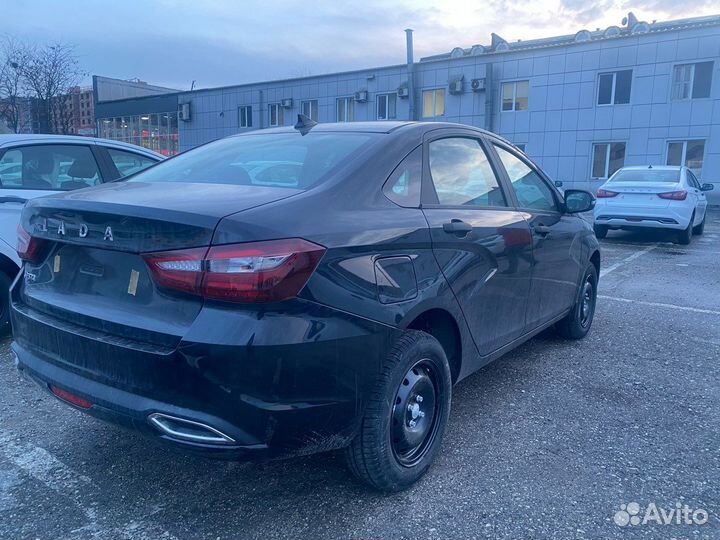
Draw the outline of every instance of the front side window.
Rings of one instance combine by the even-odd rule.
[[[354,97],[345,97],[343,98],[337,98],[337,122],[350,122],[354,121]]]
[[[538,210],[558,211],[557,203],[552,190],[537,171],[518,156],[502,147],[494,145],[511,183],[520,207]]]
[[[298,133],[251,134],[226,138],[195,148],[137,174],[126,181],[157,182],[181,182],[203,184],[223,184],[253,186],[267,186],[298,189],[308,189],[330,178],[336,170],[379,138],[382,134],[360,133],[310,133],[303,136]]]
[[[273,127],[283,126],[283,111],[281,105],[278,103],[274,103],[269,105],[269,126]]]
[[[687,167],[697,176],[701,176],[704,159],[705,140],[692,140],[688,141],[674,141],[668,142],[666,165],[682,166],[683,165]]]
[[[477,139],[454,137],[434,141],[429,144],[429,161],[431,177],[437,196],[439,204],[454,206],[506,206],[506,202],[497,178],[486,153]]]
[[[697,63],[676,65],[673,70],[672,87],[672,99],[677,100],[705,98],[710,97],[711,84],[713,67],[713,61],[711,61]]]
[[[598,97],[597,101],[598,105],[625,104],[630,103],[630,96],[632,80],[632,70],[624,70],[616,72],[599,74],[598,83]]]
[[[624,166],[625,152],[626,145],[623,141],[618,143],[599,143],[593,145],[592,177],[598,179],[604,179],[608,178],[618,170]]]
[[[318,104],[318,100],[309,100],[301,102],[301,113],[312,120],[317,122],[319,117]]]
[[[377,120],[390,120],[396,118],[397,93],[391,93],[389,94],[379,94],[377,97]]]
[[[515,81],[502,83],[502,103],[501,105],[502,111],[520,111],[528,109],[529,101],[529,81]]]
[[[88,146],[78,145],[32,145],[10,149],[5,152],[0,160],[0,187],[6,189],[65,190],[73,190],[92,186],[102,182],[102,178],[92,151]]]
[[[427,90],[423,91],[423,118],[429,118],[445,116],[445,89],[439,89]]]
[[[383,193],[391,200],[400,206],[407,207],[418,207],[420,202],[422,167],[422,147],[418,147],[402,160],[387,180],[383,188]]]
[[[146,156],[126,151],[111,148],[107,148],[108,153],[116,168],[121,178],[125,177],[140,171],[154,164],[158,160],[154,160]]]
[[[240,128],[247,128],[252,127],[252,110],[251,106],[241,106],[238,110],[238,122]]]

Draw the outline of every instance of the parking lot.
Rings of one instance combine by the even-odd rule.
[[[104,424],[60,403],[17,375],[7,339],[0,347],[0,538],[150,538],[525,538],[720,538],[720,211],[709,214],[705,234],[686,246],[675,245],[664,235],[613,231],[602,243],[603,257],[598,307],[592,331],[585,340],[569,343],[548,331],[456,386],[450,428],[441,454],[428,475],[410,491],[390,496],[375,494],[352,480],[336,454],[259,464],[217,462],[173,453],[135,434]],[[704,525],[646,523],[620,527],[612,517],[630,502],[673,510],[678,503],[705,510],[711,516]]]

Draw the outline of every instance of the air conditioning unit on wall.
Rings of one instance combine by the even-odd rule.
[[[407,86],[401,86],[397,88],[397,93],[398,97],[402,98],[406,98],[409,97],[409,90]]]
[[[471,80],[471,87],[474,92],[484,91],[485,90],[486,80],[485,78],[477,78]]]
[[[354,97],[355,101],[360,102],[367,102],[368,100],[368,91],[366,90],[362,90],[357,92],[356,92]]]
[[[463,92],[463,82],[464,82],[462,78],[459,78],[449,83],[449,90],[450,94],[462,94]]]
[[[281,103],[282,107],[286,109],[291,109],[293,105],[293,99],[291,98],[286,98],[281,101]]]
[[[191,120],[191,106],[189,102],[185,103],[178,104],[178,119],[181,121],[187,122]]]

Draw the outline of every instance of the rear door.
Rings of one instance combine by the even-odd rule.
[[[0,149],[0,239],[11,247],[16,245],[16,229],[22,208],[28,200],[62,191],[72,190],[95,185],[104,180],[91,144],[25,144]]]
[[[577,216],[563,214],[560,195],[548,179],[528,160],[510,146],[494,141],[492,145],[514,194],[518,209],[528,222],[532,234],[533,256],[532,282],[527,309],[527,329],[531,330],[557,317],[573,305],[582,268],[582,245],[574,240],[581,229]]]
[[[498,175],[494,169],[481,138],[474,131],[438,130],[425,141],[425,164],[422,208],[429,225],[434,255],[462,310],[480,353],[484,356],[502,347],[521,335],[524,329],[525,309],[530,289],[530,276],[532,256],[530,230],[522,214],[509,206],[507,196]]]

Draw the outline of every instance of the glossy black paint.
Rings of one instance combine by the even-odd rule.
[[[251,453],[288,454],[316,452],[345,446],[354,436],[386,353],[401,332],[423,318],[442,316],[451,321],[459,338],[450,361],[457,381],[561,318],[573,306],[582,273],[599,247],[590,226],[578,216],[565,212],[562,195],[550,184],[558,200],[558,212],[541,212],[519,207],[497,155],[488,150],[510,205],[506,208],[444,207],[426,201],[414,208],[399,207],[382,193],[385,181],[403,158],[435,137],[462,135],[508,145],[485,131],[448,124],[395,123],[357,123],[346,125],[318,125],[310,132],[371,131],[379,134],[374,145],[355,159],[349,160],[335,178],[309,191],[217,185],[118,183],[30,202],[21,221],[33,235],[52,240],[52,248],[43,262],[27,266],[12,288],[12,320],[19,367],[46,387],[50,383],[97,403],[88,413],[138,429],[177,446],[233,458]],[[140,252],[283,238],[300,237],[328,248],[326,254],[298,298],[280,303],[250,306],[198,299],[158,290],[141,264]],[[229,433],[238,443],[226,448],[181,442],[159,434],[145,419],[155,411],[208,423]],[[53,277],[49,265],[60,252],[78,279]],[[139,272],[138,292],[129,298],[120,285],[133,268]],[[118,241],[109,246],[100,233],[110,224]],[[85,238],[75,233],[84,222],[91,232]],[[58,237],[59,220],[64,222],[66,235]]]

